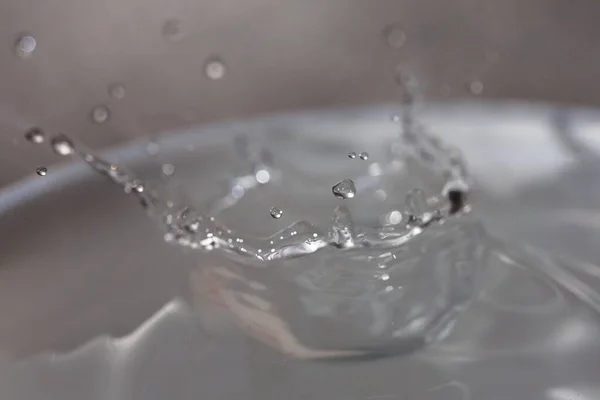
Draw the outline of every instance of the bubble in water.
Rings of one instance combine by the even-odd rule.
[[[283,216],[283,212],[280,208],[276,207],[274,207],[270,209],[270,213],[271,217],[275,219],[279,219]]]
[[[75,149],[73,142],[64,134],[61,134],[56,136],[51,139],[50,144],[52,148],[55,153],[62,156],[66,156],[70,155],[74,153]]]
[[[41,176],[45,176],[47,173],[47,168],[43,166],[41,166],[36,169],[36,171],[37,175]]]
[[[483,84],[480,80],[476,79],[473,80],[467,83],[467,89],[470,93],[474,95],[478,95],[482,93],[484,88]]]
[[[388,26],[384,29],[384,36],[386,41],[390,47],[397,49],[401,48],[405,44],[406,40],[406,36],[399,24],[395,23]]]
[[[425,192],[421,189],[412,189],[406,196],[405,204],[408,212],[415,216],[419,216],[425,213],[428,209],[427,198]]]
[[[92,113],[92,120],[97,124],[102,124],[106,122],[109,118],[110,113],[107,107],[103,106],[97,106],[93,108]]]
[[[348,155],[349,158],[351,159],[355,159],[357,155],[356,154],[355,152],[350,152]]]
[[[30,142],[34,143],[39,144],[43,143],[45,140],[45,135],[43,131],[41,129],[37,128],[33,128],[31,129],[25,133],[25,139]]]
[[[25,58],[31,56],[37,45],[37,42],[35,38],[31,36],[23,36],[18,39],[16,46],[16,51],[18,56]]]
[[[332,191],[336,198],[343,199],[350,199],[355,197],[356,191],[354,182],[350,179],[344,179],[332,187]]]
[[[178,19],[170,19],[165,21],[161,29],[161,33],[164,38],[170,41],[174,42],[178,41],[182,39],[184,35],[182,24],[182,21]]]
[[[124,85],[118,83],[114,83],[110,85],[109,84],[108,91],[109,95],[113,98],[117,100],[122,100],[125,96],[125,89]]]
[[[366,152],[361,152],[363,153],[360,153],[359,157],[363,160],[368,160],[369,156],[370,155]]]
[[[217,58],[212,58],[205,63],[205,74],[209,79],[214,80],[219,80],[223,78],[225,74],[226,70],[225,64],[221,60]]]
[[[162,173],[166,176],[171,176],[173,175],[175,171],[175,167],[171,164],[163,164],[161,170],[162,168]]]

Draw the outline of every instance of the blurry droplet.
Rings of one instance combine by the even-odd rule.
[[[399,25],[395,23],[388,26],[384,29],[384,36],[386,41],[390,47],[397,49],[401,48],[405,44],[406,40],[406,36]]]
[[[43,166],[41,166],[36,169],[36,171],[37,175],[41,176],[45,176],[47,173],[47,168]]]
[[[43,143],[45,139],[45,135],[43,131],[41,129],[37,128],[33,128],[31,129],[25,133],[25,139],[30,142],[37,144],[39,144]]]
[[[379,189],[375,191],[375,195],[379,200],[384,201],[387,199],[387,193],[383,190],[381,189]]]
[[[396,123],[400,122],[401,121],[401,117],[398,115],[393,115],[391,118],[392,121]]]
[[[443,96],[449,96],[451,93],[451,86],[447,84],[443,84],[440,88],[440,94]]]
[[[467,83],[467,89],[470,93],[474,95],[478,95],[482,93],[484,88],[483,84],[480,80],[476,79],[473,80]]]
[[[184,36],[183,27],[182,21],[178,19],[170,19],[165,21],[161,29],[161,33],[163,37],[167,40],[174,42],[181,40]]]
[[[388,281],[390,278],[389,274],[385,273],[386,274],[382,274],[380,277],[382,281]]]
[[[390,212],[389,212],[386,217],[386,223],[390,225],[397,225],[401,223],[402,221],[402,215],[400,211],[395,210]]]
[[[54,152],[59,155],[63,156],[67,156],[73,154],[75,150],[74,144],[67,136],[63,134],[59,134],[51,139],[50,144]]]
[[[257,182],[261,184],[265,184],[269,182],[271,178],[269,171],[265,169],[261,169],[256,172],[255,177]]]
[[[103,106],[97,106],[93,108],[91,116],[92,116],[92,120],[97,124],[102,124],[106,122],[109,118],[109,113],[110,113],[107,107]]]
[[[18,39],[16,47],[16,52],[19,57],[24,58],[31,56],[37,45],[36,39],[31,36],[23,36]]]
[[[219,80],[223,78],[226,72],[226,68],[223,62],[216,58],[208,60],[205,64],[205,74],[209,79],[214,80]]]
[[[368,172],[370,176],[379,176],[382,174],[382,170],[381,166],[377,163],[371,163],[368,168]]]
[[[356,158],[356,153],[354,152],[350,152],[348,155],[349,158],[354,159]]]
[[[428,207],[427,200],[425,192],[421,189],[412,189],[406,196],[405,204],[408,212],[415,216],[419,216],[427,212]]]
[[[338,198],[343,199],[349,199],[354,198],[356,193],[356,189],[354,183],[351,179],[344,179],[336,184],[332,189],[333,194]]]
[[[113,98],[117,100],[122,100],[125,96],[125,89],[124,85],[117,83],[112,83],[108,88],[109,95]]]
[[[175,171],[175,167],[171,164],[165,164],[161,166],[162,172],[165,176],[171,176],[173,175]]]
[[[150,155],[154,155],[158,154],[159,150],[159,146],[156,142],[152,141],[148,143],[146,147],[146,152]]]
[[[363,160],[367,160],[369,156],[370,155],[366,152],[361,152],[363,153],[360,153],[359,157]]]
[[[275,219],[279,219],[283,216],[283,212],[280,208],[274,207],[270,209],[270,215]]]

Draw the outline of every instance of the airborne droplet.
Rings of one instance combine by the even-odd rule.
[[[67,156],[73,154],[75,150],[74,144],[67,136],[63,134],[59,134],[51,139],[50,144],[54,152],[59,155],[63,156]]]
[[[41,176],[45,176],[47,173],[47,168],[43,166],[41,166],[36,169],[36,171],[37,175]]]
[[[343,199],[350,199],[355,197],[356,191],[354,182],[350,179],[344,179],[333,186],[332,191],[336,198]]]
[[[366,152],[361,152],[359,156],[362,160],[368,160],[369,154]]]
[[[275,219],[279,219],[283,216],[283,212],[280,208],[274,207],[270,209],[270,215]]]
[[[24,58],[31,56],[37,45],[37,42],[35,38],[31,36],[23,36],[18,39],[16,46],[16,52],[19,57]]]
[[[31,129],[25,133],[25,139],[30,142],[37,144],[39,144],[43,143],[45,139],[45,135],[43,131],[41,129],[37,128],[33,128]]]
[[[93,108],[91,116],[92,116],[92,120],[97,124],[102,124],[106,122],[109,118],[110,113],[109,112],[108,108],[104,106],[97,106]]]
[[[225,74],[226,70],[225,64],[221,60],[217,58],[209,59],[205,64],[205,74],[209,79],[214,80],[219,80],[223,78]]]
[[[350,152],[348,155],[349,158],[351,159],[355,159],[356,157],[356,153],[354,152]]]

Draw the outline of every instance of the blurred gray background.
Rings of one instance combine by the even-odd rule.
[[[467,88],[474,79],[483,82],[482,98],[517,98],[593,106],[600,103],[600,88],[595,79],[600,68],[599,33],[600,2],[592,0],[457,0],[435,1],[411,0],[173,0],[58,0],[54,1],[10,0],[0,4],[0,146],[0,185],[5,185],[34,172],[37,165],[51,165],[58,160],[44,148],[24,145],[23,132],[37,125],[49,135],[64,131],[96,149],[143,136],[209,121],[224,120],[277,111],[370,104],[398,99],[398,89],[392,84],[395,67],[413,71],[422,82],[427,100],[475,96]],[[29,57],[19,56],[15,46],[22,34],[34,36],[38,44]],[[222,79],[212,80],[204,74],[208,60],[221,60],[226,69]],[[92,123],[92,109],[101,104],[110,110],[106,123]],[[110,85],[122,84],[126,92],[122,100],[109,96]],[[393,44],[388,43],[388,32],[393,32]]]

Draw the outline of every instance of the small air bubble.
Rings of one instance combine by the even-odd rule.
[[[36,171],[37,175],[41,176],[45,176],[47,173],[47,168],[43,166],[41,166],[36,169]]]
[[[17,41],[16,48],[16,52],[19,57],[24,58],[31,56],[37,45],[37,42],[35,38],[31,36],[23,36]]]
[[[361,160],[368,160],[369,156],[370,155],[366,152],[361,152],[359,156]]]
[[[110,113],[107,107],[103,106],[97,106],[93,108],[91,116],[94,123],[99,124],[103,124],[109,119]]]
[[[62,156],[66,156],[70,155],[74,153],[75,149],[73,142],[64,134],[61,134],[56,136],[51,139],[50,144],[52,148],[55,153]]]
[[[351,199],[355,197],[356,191],[354,182],[350,179],[344,179],[332,187],[332,191],[336,198],[343,199]]]
[[[175,167],[171,164],[165,164],[161,166],[162,173],[166,176],[172,176],[175,172]]]
[[[108,88],[108,92],[111,97],[117,100],[122,100],[125,96],[125,89],[124,85],[117,83],[113,83],[115,84],[111,84]]]
[[[283,212],[280,208],[274,207],[270,209],[270,213],[271,217],[275,219],[279,219],[283,216]]]
[[[477,79],[475,79],[467,83],[467,89],[471,94],[476,95],[480,95],[483,91],[484,87],[482,82]]]
[[[384,29],[384,36],[387,43],[391,47],[397,49],[401,48],[405,44],[406,40],[406,36],[399,24],[395,23],[388,26]]]
[[[206,77],[212,80],[219,80],[223,78],[226,72],[226,68],[224,63],[220,59],[214,58],[207,61],[204,68]]]
[[[33,128],[31,129],[25,133],[25,139],[30,142],[32,143],[39,144],[43,143],[45,140],[45,135],[43,131],[41,129],[37,128]]]
[[[355,159],[357,155],[356,154],[355,152],[350,152],[348,155],[349,158],[351,159]]]

